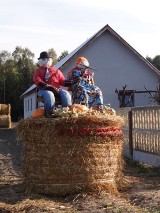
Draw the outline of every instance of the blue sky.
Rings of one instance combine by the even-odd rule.
[[[159,0],[89,0],[13,0],[2,0],[0,7],[0,51],[6,50],[12,53],[17,45],[23,48],[28,47],[35,55],[36,60],[39,56],[40,52],[53,48],[56,52],[58,56],[65,50],[72,51],[107,24],[108,24],[135,49],[144,57],[148,56],[153,57],[160,54],[160,23]]]

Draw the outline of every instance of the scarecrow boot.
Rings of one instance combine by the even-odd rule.
[[[46,110],[45,109],[45,114],[46,118],[54,118],[55,116],[53,112],[54,111]]]

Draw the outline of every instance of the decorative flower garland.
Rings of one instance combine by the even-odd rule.
[[[59,135],[62,136],[73,137],[77,139],[83,138],[86,137],[97,139],[99,138],[104,139],[109,139],[113,140],[117,138],[122,138],[122,130],[118,127],[100,127],[92,128],[88,127],[82,128],[71,128],[73,127],[65,129],[64,129],[59,132]]]

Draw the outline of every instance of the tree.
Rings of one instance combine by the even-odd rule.
[[[11,116],[13,121],[17,121],[19,117],[23,117],[23,101],[20,97],[23,92],[30,87],[33,83],[32,76],[33,78],[33,72],[35,69],[35,65],[33,61],[34,55],[30,50],[26,48],[24,49],[20,47],[16,47],[13,53],[11,55],[9,52],[5,51],[1,51],[0,54],[0,77],[1,75],[0,82],[0,103],[6,103],[11,104]]]
[[[31,51],[27,48],[24,49],[20,47],[16,47],[15,51],[12,54],[15,64],[15,65],[17,69],[17,74],[18,72],[21,87],[25,89],[33,83],[32,76],[33,78],[33,73],[35,69],[35,65],[33,61],[34,55]]]
[[[69,54],[67,50],[65,50],[65,52],[64,50],[58,58],[58,62],[59,61],[61,60]]]
[[[160,70],[160,55],[156,55],[152,60],[152,58],[147,56],[146,59],[159,70]],[[155,100],[153,101],[159,105],[160,105],[160,84],[158,89],[157,87],[157,93],[156,91],[155,95],[153,95],[152,99]],[[160,78],[159,81],[160,83]]]
[[[12,54],[14,62],[15,72],[16,72],[14,80],[16,91],[17,91],[15,95],[16,95],[15,99],[13,100],[11,96],[10,99],[12,99],[12,100],[14,112],[14,117],[17,118],[23,117],[23,100],[20,98],[21,94],[33,84],[33,73],[36,67],[33,61],[34,55],[28,48],[24,48],[17,46]]]
[[[156,55],[152,60],[152,58],[147,56],[146,59],[159,70],[160,70],[160,55]]]
[[[52,61],[53,59],[52,65],[55,65],[57,62],[57,55],[54,49],[52,48],[48,50],[49,55],[52,56]]]
[[[8,52],[4,50],[5,51],[1,51],[0,54],[0,77],[1,75],[0,82],[0,103],[6,103],[6,93],[7,95],[6,88],[6,83],[8,70],[7,61],[11,58],[11,54]]]

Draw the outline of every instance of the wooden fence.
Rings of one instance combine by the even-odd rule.
[[[125,121],[125,124],[123,128],[124,142],[124,154],[132,158],[134,158],[134,151],[138,151],[147,153],[155,155],[158,157],[158,163],[159,165],[160,157],[160,106],[150,106],[146,107],[140,107],[130,108],[128,107],[124,108],[116,109],[117,114],[123,116]]]

